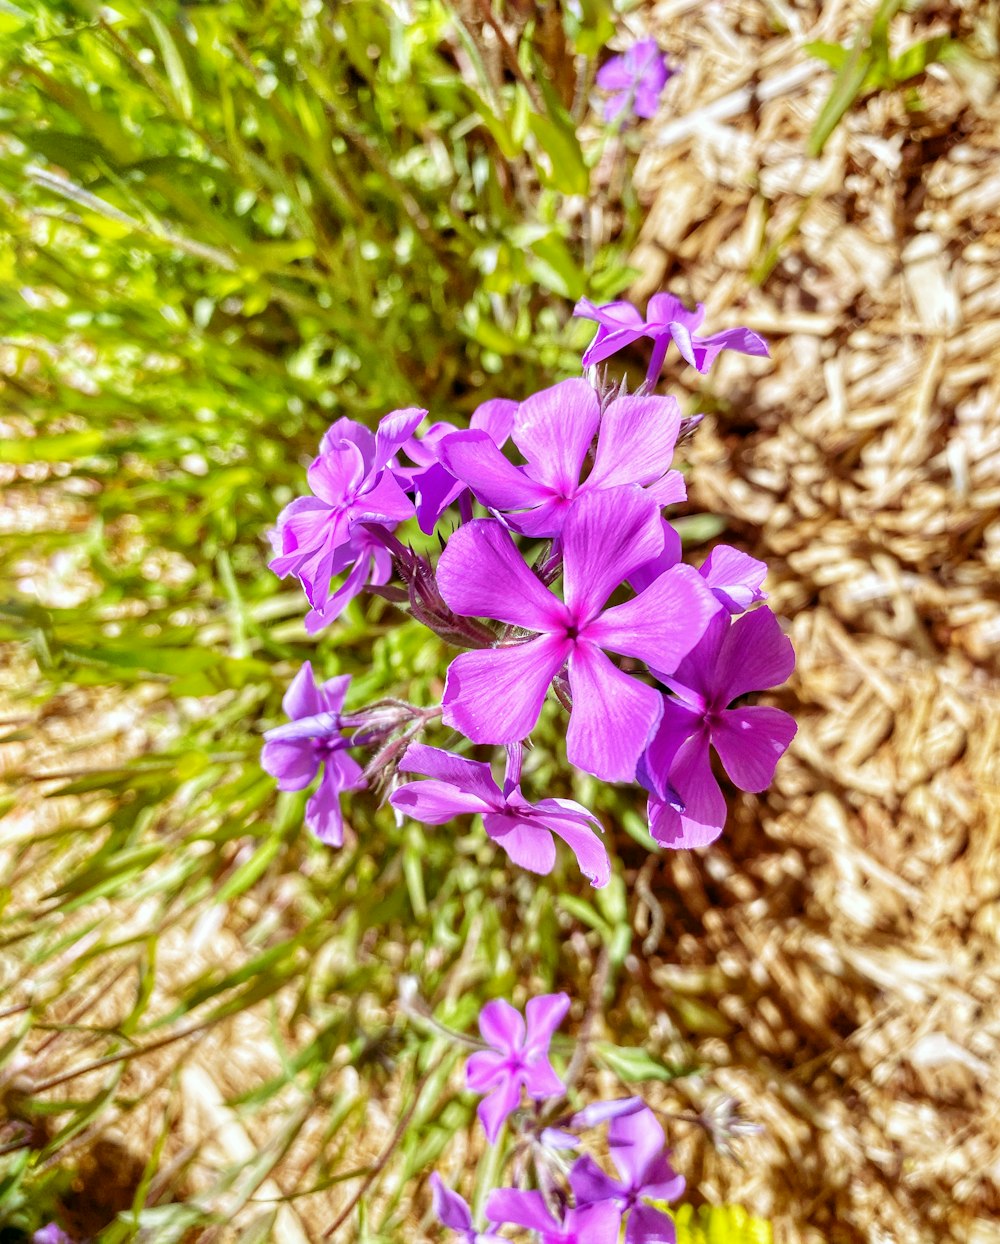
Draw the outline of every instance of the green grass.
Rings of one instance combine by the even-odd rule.
[[[607,6],[589,0],[582,23],[522,31],[515,65],[442,0],[411,0],[407,21],[395,4],[288,1],[156,4],[0,3],[0,345],[5,397],[0,436],[6,532],[0,551],[0,636],[9,670],[0,726],[7,784],[0,835],[0,1225],[14,1241],[52,1217],[104,1241],[197,1239],[257,1198],[242,1240],[269,1239],[278,1209],[258,1190],[296,1152],[294,1205],[346,1179],[360,1196],[342,1229],[370,1242],[401,1239],[420,1180],[471,1119],[472,1103],[456,1090],[461,1052],[398,1006],[399,978],[412,975],[440,1022],[465,1030],[487,997],[564,986],[582,1000],[601,949],[609,956],[610,992],[632,939],[631,902],[621,878],[597,896],[568,867],[542,881],[514,872],[474,828],[401,826],[362,795],[349,808],[355,836],[340,853],[319,847],[302,828],[304,795],[279,795],[258,764],[261,731],[280,720],[280,696],[301,661],[355,676],[354,703],[388,692],[431,703],[450,655],[439,641],[377,599],[358,603],[316,642],[304,635],[302,595],[268,573],[266,531],[302,483],[322,430],[342,414],[372,422],[391,408],[415,403],[459,421],[488,396],[520,397],[575,370],[590,327],[568,319],[573,298],[615,296],[631,278],[624,261],[638,224],[635,202],[606,203],[620,234],[596,252],[581,228],[592,160],[577,139],[576,67],[588,82],[612,26]],[[259,1071],[226,1095],[225,1109],[261,1141],[252,1161],[224,1161],[213,1185],[191,1192],[198,1158],[175,1137],[184,1062],[216,1032],[234,1041],[251,1016],[265,1036]],[[641,838],[636,797],[572,787],[553,750],[534,753],[532,780],[552,794],[576,794]],[[598,1059],[627,1083],[674,1074],[626,1023],[619,1050],[603,1042]],[[121,1154],[93,1168],[95,1139],[110,1124],[147,1142],[129,1174]],[[369,1105],[406,1123],[376,1162]]]

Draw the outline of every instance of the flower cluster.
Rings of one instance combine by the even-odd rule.
[[[372,783],[384,790],[397,813],[436,826],[469,814],[481,817],[487,835],[516,865],[540,874],[553,870],[559,838],[595,887],[607,884],[611,870],[600,824],[586,808],[568,798],[536,797],[522,789],[522,752],[549,701],[566,712],[565,745],[568,764],[605,782],[637,782],[647,791],[650,834],[663,847],[704,846],[721,833],[727,806],[710,758],[714,748],[730,781],[748,792],[764,790],[796,727],[780,709],[742,704],[745,695],[781,684],[792,669],[793,653],[761,589],[767,566],[735,548],[716,546],[698,569],[683,563],[680,538],[664,512],[686,498],[685,480],[673,461],[678,440],[693,429],[674,399],[651,391],[670,341],[701,371],[725,348],[766,354],[764,341],[745,328],[697,337],[702,308],[692,313],[666,292],[651,298],[646,320],[628,303],[578,304],[577,313],[598,320],[598,333],[582,360],[587,367],[648,336],[653,342],[647,383],[631,396],[597,379],[567,379],[517,402],[499,398],[477,408],[467,429],[440,420],[418,432],[427,412],[413,407],[386,415],[374,433],[345,418],[332,425],[307,473],[311,491],[284,509],[273,535],[275,573],[297,577],[311,606],[305,622],[311,631],[328,624],[363,590],[385,595],[460,650],[448,667],[440,705],[428,709],[389,700],[343,715],[348,676],[318,685],[307,662],[283,701],[289,721],[267,732],[262,763],[285,790],[303,789],[323,770],[306,821],[321,840],[335,846],[344,840],[339,795]],[[498,782],[488,762],[427,745],[422,736],[436,718],[477,746],[507,749],[506,775]],[[437,563],[402,542],[396,531],[409,519],[438,543]],[[357,746],[371,749],[365,767],[350,752]]]
[[[534,1103],[534,1114],[521,1119],[522,1146],[532,1157],[534,1188],[506,1187],[493,1189],[486,1204],[487,1232],[477,1233],[468,1204],[433,1175],[434,1209],[440,1221],[471,1244],[490,1244],[504,1238],[496,1233],[500,1227],[513,1226],[534,1231],[541,1244],[618,1244],[624,1223],[624,1244],[669,1244],[676,1239],[672,1217],[656,1204],[675,1201],[683,1192],[686,1180],[670,1166],[664,1131],[654,1112],[637,1097],[598,1103],[560,1118],[560,1106],[565,1105],[565,1087],[549,1062],[549,1044],[571,1003],[565,993],[532,997],[523,1015],[502,999],[487,1004],[480,1013],[480,1032],[486,1047],[470,1056],[465,1076],[470,1090],[485,1096],[477,1109],[490,1143],[496,1143],[506,1120],[520,1108],[522,1088]],[[616,1174],[609,1174],[588,1152],[569,1163],[564,1155],[582,1148],[581,1134],[606,1123],[608,1148]]]

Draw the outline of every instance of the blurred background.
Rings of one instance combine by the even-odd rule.
[[[53,1218],[80,1239],[293,1241],[344,1240],[436,1240],[425,1179],[432,1169],[480,1200],[491,1177],[461,1084],[463,1057],[415,1012],[467,1029],[487,997],[566,987],[582,1010],[600,966],[590,1091],[604,1097],[642,1090],[678,1118],[670,1137],[692,1209],[685,1237],[793,1241],[1000,1241],[1000,670],[1000,120],[997,4],[658,0],[615,8],[598,0],[396,0],[167,3],[0,2],[0,628],[4,668],[0,702],[0,1240],[18,1242]],[[616,879],[597,894],[568,869],[541,880],[513,871],[474,831],[400,826],[363,796],[349,806],[354,835],[339,853],[313,843],[302,826],[304,795],[279,795],[258,764],[261,731],[281,720],[280,695],[302,660],[355,676],[355,703],[389,692],[432,703],[450,655],[442,643],[377,599],[362,600],[315,642],[304,635],[302,595],[266,570],[268,528],[295,494],[326,425],[413,404],[460,422],[486,397],[519,398],[576,371],[593,327],[568,317],[577,297],[644,299],[661,288],[705,304],[709,330],[745,323],[771,341],[771,360],[725,354],[708,378],[677,365],[662,387],[707,417],[688,449],[690,498],[680,525],[696,559],[721,537],[769,561],[768,591],[798,650],[797,674],[773,700],[796,715],[800,732],[765,796],[731,795],[726,835],[703,853],[650,853],[638,791],[605,789],[560,770],[556,715],[543,719],[534,780],[593,806],[609,828]],[[678,67],[654,119],[616,134],[604,127],[592,78],[607,55],[651,34]],[[733,1111],[765,1128],[749,1142],[731,1138]]]

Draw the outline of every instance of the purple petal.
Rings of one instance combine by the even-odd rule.
[[[361,593],[369,581],[373,567],[372,558],[367,554],[363,554],[357,560],[340,586],[321,603],[316,592],[311,598],[315,606],[305,617],[305,628],[310,635],[314,634],[337,619],[350,603],[354,599]]]
[[[538,822],[563,840],[574,853],[581,871],[595,888],[603,888],[610,881],[610,863],[606,848],[594,832],[586,826],[579,823],[577,818],[554,813],[538,817]],[[542,800],[535,807],[541,813],[548,804],[555,804],[556,800]]]
[[[666,327],[678,324],[684,325],[691,333],[700,325],[704,316],[704,305],[699,302],[694,310],[689,310],[678,297],[668,292],[661,292],[650,297],[647,306],[647,319],[650,323]]]
[[[480,1012],[479,1023],[480,1033],[487,1044],[506,1054],[518,1053],[523,1047],[526,1033],[525,1022],[520,1012],[504,999],[494,999],[485,1005]]]
[[[569,662],[569,679],[573,700],[573,707],[567,734],[567,756],[571,763],[604,780],[629,782],[634,779],[636,766],[660,714],[662,697],[653,689],[622,673],[598,648],[586,643],[577,643]]]
[[[730,779],[741,789],[752,792],[762,791],[770,785],[776,765],[794,737],[797,727],[792,717],[780,709],[756,705],[723,712],[712,730],[712,742]]]
[[[693,735],[703,730],[704,718],[702,713],[669,697],[664,697],[661,716],[656,730],[647,748],[644,758],[644,772],[650,781],[649,790],[665,799],[668,794],[668,780],[671,767],[681,745]]]
[[[629,90],[634,79],[634,68],[629,64],[626,55],[617,55],[608,60],[599,68],[595,78],[596,85],[602,90],[613,91]]]
[[[285,715],[290,719],[314,716],[327,706],[321,702],[320,694],[315,681],[310,661],[305,661],[288,687],[282,700],[282,707]]]
[[[456,657],[448,669],[443,700],[443,723],[463,733],[473,742],[500,744],[517,742],[528,736],[536,724],[551,681],[564,663],[571,647],[571,641],[557,636],[542,636],[527,643],[508,648],[466,652]]]
[[[677,754],[668,779],[685,805],[682,812],[671,804],[651,796],[649,803],[650,833],[660,845],[674,849],[703,847],[714,841],[722,831],[727,813],[725,800],[711,769],[708,748],[703,734],[698,733],[683,743]]]
[[[427,411],[417,408],[406,408],[392,412],[381,419],[375,437],[374,460],[371,467],[374,472],[383,470],[402,445],[407,441],[427,414]]]
[[[720,607],[715,616],[711,618],[699,642],[678,666],[673,676],[664,676],[661,680],[693,707],[702,709],[718,700],[719,663],[723,645],[731,628],[730,620],[726,612]]]
[[[359,423],[345,417],[334,422],[324,435],[320,444],[320,455],[342,448],[346,444],[355,445],[363,460],[365,474],[369,473],[374,467],[376,439],[371,430]]]
[[[601,363],[622,349],[632,344],[647,334],[647,329],[644,324],[634,327],[625,327],[610,331],[602,326],[582,356],[582,363],[585,368]],[[615,114],[620,113],[624,108],[617,108]]]
[[[618,1244],[621,1220],[621,1213],[612,1202],[607,1201],[567,1211],[565,1224],[568,1244]],[[552,1244],[556,1244],[564,1237],[558,1237]]]
[[[643,1196],[660,1201],[674,1201],[682,1195],[686,1186],[686,1178],[674,1170],[669,1161],[669,1153],[667,1149],[659,1158],[655,1159],[649,1168],[643,1190]]]
[[[412,481],[416,515],[421,531],[427,534],[431,534],[445,511],[465,489],[465,485],[454,477],[448,469],[439,463],[435,463],[415,476]]]
[[[584,298],[578,301],[574,308],[573,316],[597,321],[602,326],[614,331],[624,328],[633,329],[643,329],[645,325],[642,315],[634,305],[624,300],[614,301],[598,306],[588,299]]]
[[[673,1219],[666,1213],[651,1206],[640,1203],[634,1206],[630,1211],[626,1228],[624,1244],[676,1244],[677,1236]]]
[[[370,488],[359,494],[350,506],[350,516],[353,521],[385,521],[393,523],[399,523],[413,516],[415,512],[413,504],[391,472],[385,471]]]
[[[360,450],[354,444],[346,443],[315,458],[306,472],[310,490],[330,506],[337,507],[343,506],[349,498],[353,496],[365,476],[365,464]]]
[[[570,998],[565,992],[535,996],[527,1002],[525,1013],[527,1036],[524,1048],[526,1053],[536,1053],[547,1049],[556,1030],[560,1026],[570,1007]]]
[[[645,1184],[657,1158],[662,1158],[665,1146],[665,1136],[661,1125],[652,1111],[646,1108],[641,1110],[619,1116],[611,1121],[608,1136],[612,1158],[623,1180],[634,1190],[638,1190]]]
[[[717,603],[699,575],[691,566],[677,565],[663,574],[639,595],[631,600],[607,610],[599,617],[580,630],[580,637],[611,651],[638,658],[660,671],[673,672],[686,654],[695,646],[718,609]]]
[[[579,1129],[588,1129],[599,1125],[623,1114],[634,1112],[645,1107],[642,1098],[635,1096],[628,1098],[595,1102],[576,1113],[573,1117],[570,1125]]]
[[[449,783],[479,798],[494,807],[502,806],[499,788],[494,779],[489,764],[468,759],[440,749],[420,744],[410,744],[399,765],[400,772],[413,772]]]
[[[306,824],[321,842],[338,847],[343,844],[343,819],[340,804],[340,793],[346,790],[362,789],[365,785],[360,766],[344,750],[326,756],[323,777],[316,791],[309,799],[306,810]]]
[[[519,1107],[521,1098],[520,1082],[517,1078],[507,1076],[491,1094],[483,1099],[478,1106],[477,1113],[491,1144],[496,1143],[505,1120]],[[493,1218],[488,1205],[487,1213]]]
[[[578,378],[563,381],[530,397],[519,405],[511,437],[528,461],[527,472],[533,479],[543,483],[564,497],[573,497],[578,489],[583,462],[600,423],[600,404],[596,392],[585,380]]]
[[[550,489],[527,476],[523,469],[512,464],[503,454],[486,431],[469,431],[454,434],[441,446],[441,459],[455,477],[471,488],[477,499],[489,508],[502,511],[525,509],[539,504],[550,497]]]
[[[680,471],[670,470],[661,479],[650,484],[646,490],[647,494],[655,499],[659,507],[663,507],[679,503],[687,499],[687,488],[685,478]]]
[[[714,682],[719,706],[723,707],[745,693],[778,686],[788,678],[794,668],[795,658],[791,642],[782,632],[779,622],[769,608],[762,607],[737,619],[725,633],[717,659]]]
[[[503,446],[511,434],[519,403],[512,400],[499,398],[486,400],[477,407],[470,419],[470,428],[486,431],[497,446]]]
[[[606,488],[621,484],[648,484],[661,477],[669,468],[681,423],[680,411],[675,398],[654,396],[638,397],[621,397],[611,402],[602,416],[593,469],[587,479],[587,486]]]
[[[511,1188],[498,1188],[490,1194],[486,1207],[486,1214],[491,1222],[515,1225],[542,1232],[551,1232],[559,1229],[559,1223],[551,1214],[541,1193],[537,1191],[523,1191]]]
[[[539,1056],[523,1072],[524,1085],[529,1095],[535,1100],[544,1100],[549,1098],[563,1096],[565,1089],[565,1085],[555,1072],[547,1056]]]
[[[261,754],[261,767],[277,781],[279,789],[289,791],[304,789],[315,778],[319,765],[319,759],[311,739],[299,739],[287,740],[278,739],[265,741]]]
[[[494,805],[477,795],[464,791],[449,783],[433,779],[400,785],[389,798],[391,805],[414,820],[431,825],[444,824],[458,816],[490,813]]]
[[[552,1127],[545,1127],[541,1133],[541,1143],[547,1147],[558,1150],[578,1149],[580,1144],[579,1138],[573,1134],[563,1129]]]
[[[767,598],[760,589],[767,572],[767,564],[737,549],[724,545],[720,545],[712,549],[699,571],[709,587],[731,614],[743,613],[752,604]]]
[[[657,556],[633,572],[629,578],[630,584],[637,593],[649,586],[666,571],[680,562],[682,554],[682,543],[679,534],[666,520],[661,520],[665,546]]]
[[[706,337],[692,337],[686,352],[675,332],[674,339],[685,358],[702,374],[707,372],[720,352],[727,349],[732,349],[744,354],[762,357],[769,357],[769,351],[766,343],[762,337],[747,328],[739,327],[725,330]]]
[[[351,679],[351,675],[337,675],[326,681],[319,689],[319,696],[321,703],[321,708],[328,713],[339,714],[345,701]]]
[[[549,831],[533,821],[497,814],[484,816],[484,826],[489,837],[499,845],[515,865],[540,875],[548,875],[554,866],[556,857],[555,845]]]
[[[569,1173],[569,1180],[577,1205],[581,1206],[606,1201],[620,1196],[626,1191],[619,1182],[611,1178],[596,1162],[590,1155],[583,1155],[575,1162]]]
[[[664,537],[657,505],[635,485],[584,492],[571,506],[563,527],[564,575],[564,598],[578,626],[583,626],[594,618],[613,591],[637,569],[657,556],[662,550]]]
[[[538,579],[527,566],[523,556],[502,524],[492,519],[478,519],[468,523],[453,534],[438,562],[437,581],[444,600],[456,613],[466,616],[491,618],[538,632],[547,632],[558,628],[565,618],[566,608]]]
[[[436,1216],[443,1225],[455,1231],[468,1232],[473,1229],[472,1216],[468,1205],[462,1197],[447,1187],[436,1172],[431,1175],[431,1183],[433,1198],[433,1209]]]
[[[509,1055],[491,1050],[477,1052],[471,1055],[466,1064],[466,1087],[473,1092],[483,1094],[493,1089],[508,1072],[507,1060]]]

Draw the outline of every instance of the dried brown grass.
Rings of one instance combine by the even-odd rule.
[[[770,337],[772,361],[723,358],[710,383],[720,405],[692,443],[694,506],[726,517],[747,548],[770,563],[771,603],[789,622],[799,668],[781,702],[799,721],[799,734],[767,797],[739,801],[718,850],[669,859],[654,883],[668,919],[654,978],[669,1001],[694,978],[729,1034],[698,1041],[699,1053],[767,1131],[736,1164],[719,1160],[696,1134],[679,1142],[678,1158],[704,1197],[735,1200],[776,1219],[779,1239],[790,1241],[1000,1240],[1000,662],[1000,132],[1000,99],[934,68],[919,85],[924,110],[908,114],[903,91],[874,95],[851,110],[818,160],[804,158],[807,135],[833,77],[801,52],[809,38],[848,42],[873,5],[693,4],[680,0],[649,6],[649,25],[684,63],[641,153],[636,181],[649,213],[637,254],[637,298],[663,287],[706,303],[710,328],[745,322]],[[935,5],[893,23],[893,43],[951,32],[976,41],[996,37],[996,7]],[[748,278],[773,246],[773,268],[759,286]],[[712,102],[748,87],[735,106]]]

